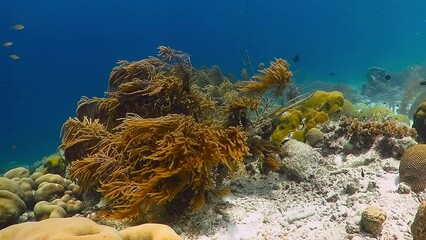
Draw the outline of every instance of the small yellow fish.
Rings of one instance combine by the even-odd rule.
[[[8,56],[10,57],[10,58],[14,60],[18,60],[21,58],[16,54],[12,54]]]
[[[13,45],[13,43],[8,41],[9,42],[4,42],[3,45],[3,47],[8,47]]]
[[[25,28],[25,26],[21,24],[17,24],[11,27],[15,30],[21,30]]]

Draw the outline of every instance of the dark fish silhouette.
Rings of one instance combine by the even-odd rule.
[[[385,75],[384,79],[385,77],[385,80],[390,80],[391,79],[391,75]]]
[[[297,63],[299,60],[299,55],[295,54],[297,55],[294,55],[293,59],[292,59],[294,63]]]
[[[420,82],[421,87],[422,86],[425,86],[426,85],[426,81],[424,81]]]
[[[332,72],[330,72],[329,75],[330,76],[332,77],[336,75],[336,73]]]

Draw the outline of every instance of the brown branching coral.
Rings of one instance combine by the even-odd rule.
[[[107,201],[113,204],[119,215],[137,214],[142,206],[147,203],[164,204],[172,201],[180,195],[190,196],[186,202],[194,209],[198,209],[203,205],[205,191],[215,188],[215,184],[213,176],[217,166],[224,166],[229,169],[234,169],[236,164],[241,163],[244,156],[249,154],[246,144],[246,137],[243,132],[233,127],[225,128],[218,126],[197,123],[191,116],[177,115],[169,115],[164,117],[143,119],[138,116],[129,116],[117,127],[118,133],[111,136],[109,147],[114,151],[101,151],[89,156],[82,160],[75,161],[72,166],[72,177],[80,182],[83,189],[97,187]],[[98,187],[93,182],[101,183]]]
[[[283,91],[290,83],[292,75],[291,71],[289,69],[289,63],[283,59],[279,58],[275,59],[275,61],[270,63],[270,67],[258,71],[263,74],[254,76],[254,80],[246,81],[245,83],[239,90],[243,92],[258,94],[262,94],[270,90],[273,90],[273,94],[276,96],[282,95]]]

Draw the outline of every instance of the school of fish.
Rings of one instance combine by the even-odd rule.
[[[20,24],[16,24],[11,27],[11,30],[18,31],[22,30],[26,27],[24,25]],[[8,55],[10,59],[14,60],[18,60],[21,59],[19,55],[15,53],[13,53]],[[3,42],[2,46],[6,48],[13,47],[11,46],[15,44],[11,41],[7,41]]]

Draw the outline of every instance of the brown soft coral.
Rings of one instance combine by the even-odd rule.
[[[169,115],[161,118],[144,119],[137,116],[128,116],[118,128],[118,132],[111,137],[111,144],[102,148],[96,153],[73,163],[71,170],[71,176],[79,181],[83,190],[94,187],[103,194],[106,200],[114,204],[114,209],[119,210],[118,215],[126,216],[138,213],[141,206],[147,203],[164,204],[173,200],[184,193],[187,203],[194,209],[198,209],[203,205],[205,191],[216,187],[214,179],[215,167],[224,166],[230,169],[234,169],[236,164],[242,161],[243,156],[248,155],[248,151],[245,134],[234,127],[225,128],[208,124],[197,123],[191,116],[175,115]]]
[[[254,80],[246,81],[244,85],[238,89],[241,90],[239,91],[257,94],[262,94],[269,90],[273,89],[273,94],[277,96],[282,94],[284,88],[288,86],[290,82],[292,75],[291,71],[289,70],[289,66],[288,62],[278,57],[275,61],[270,63],[270,67],[258,71],[263,74],[254,76]]]
[[[67,120],[64,124],[62,128],[62,135],[63,135],[61,148],[64,149],[64,155],[66,160],[71,162],[77,159],[80,159],[86,156],[99,146],[100,142],[104,139],[108,139],[110,134],[102,124],[100,124],[98,119],[94,119],[83,117],[83,121],[76,118],[71,118]]]
[[[197,119],[206,117],[214,109],[215,103],[202,95],[197,88],[190,87],[190,75],[192,67],[188,57],[185,53],[167,47],[159,46],[159,58],[151,57],[147,59],[133,62],[124,61],[120,61],[118,66],[113,69],[110,75],[107,98],[96,98],[90,99],[84,96],[78,104],[77,111],[77,117],[81,120],[86,116],[93,119],[97,119],[106,126],[107,130],[111,131],[120,123],[117,119],[126,117],[126,113],[134,113],[144,117],[157,117],[175,113],[179,114],[190,115]]]

